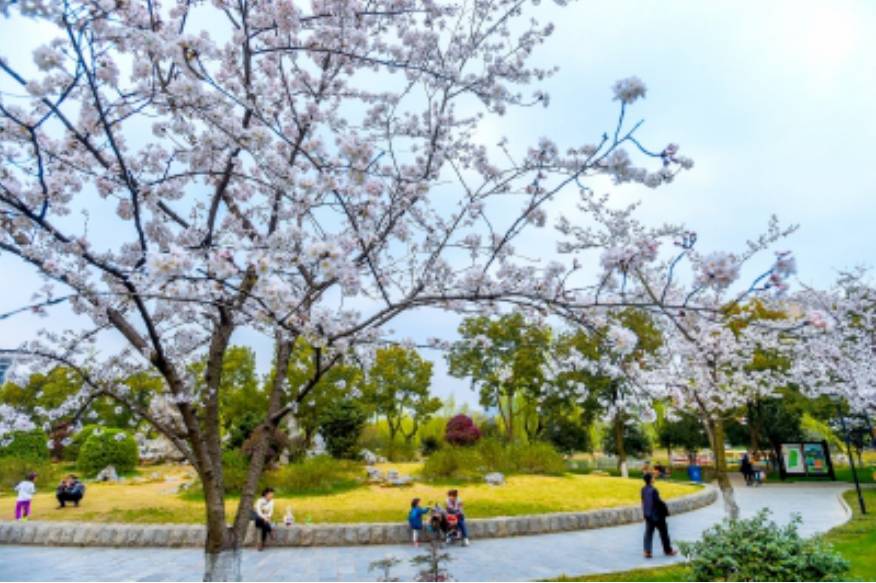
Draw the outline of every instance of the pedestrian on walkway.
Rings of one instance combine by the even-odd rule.
[[[14,489],[17,493],[15,512],[15,517],[16,521],[27,521],[30,515],[31,505],[31,501],[35,492],[35,481],[37,474],[31,471],[24,479],[16,485]]]
[[[664,553],[668,556],[673,556],[678,553],[672,548],[666,520],[669,514],[668,507],[660,497],[658,490],[652,486],[653,475],[645,473],[644,478],[645,485],[641,491],[642,508],[645,521],[644,548],[644,558],[652,558],[652,547],[654,530],[656,529],[659,533]]]
[[[741,459],[740,466],[740,470],[747,486],[751,486],[753,482],[754,478],[754,469],[748,452],[746,451],[743,455]]]
[[[258,548],[259,552],[263,550],[268,537],[273,535],[272,518],[274,507],[273,497],[275,491],[271,488],[264,489],[260,498],[256,502],[252,514],[252,519],[254,520],[256,528],[260,531],[260,538]]]

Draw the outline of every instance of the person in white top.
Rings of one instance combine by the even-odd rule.
[[[271,523],[274,507],[274,490],[271,488],[267,488],[262,492],[262,496],[255,503],[252,515],[256,528],[260,530],[260,542],[258,548],[259,552],[264,549],[266,539],[272,534],[272,523]]]
[[[35,481],[37,474],[30,472],[25,479],[18,483],[14,488],[17,493],[15,512],[16,520],[27,521],[30,515],[31,505],[31,501],[35,492]]]

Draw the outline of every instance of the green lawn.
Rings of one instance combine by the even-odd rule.
[[[822,537],[829,542],[851,563],[851,569],[847,579],[855,581],[876,581],[876,489],[865,489],[864,494],[868,514],[861,515],[855,490],[845,492],[844,497],[853,512],[853,518],[847,523],[831,530]],[[559,577],[557,581],[690,581],[688,569],[682,564],[670,566],[650,569],[641,569],[597,575],[570,577]]]

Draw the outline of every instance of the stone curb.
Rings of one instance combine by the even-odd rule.
[[[46,522],[34,521],[23,523],[4,521],[0,523],[0,544],[99,547],[199,547],[205,543],[205,527],[201,525],[157,524],[148,525],[71,522]],[[609,527],[642,521],[640,505],[586,511],[467,520],[471,538],[479,539],[542,534]],[[280,526],[275,527],[273,546],[340,546],[407,543],[410,539],[410,530],[405,523],[361,523],[357,524],[328,524]],[[693,511],[709,505],[717,500],[718,492],[713,486],[707,485],[701,491],[666,501],[672,515]],[[255,545],[255,530],[251,525],[247,533],[245,545]]]

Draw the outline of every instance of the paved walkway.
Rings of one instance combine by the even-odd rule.
[[[475,541],[469,548],[452,548],[449,570],[457,581],[529,581],[560,576],[610,572],[640,567],[667,564],[674,560],[662,557],[647,562],[641,555],[642,525],[635,524],[601,529],[545,535]],[[166,580],[201,580],[203,566],[202,552],[192,549],[57,548],[34,546],[0,546],[0,580],[87,581],[125,580],[153,581]],[[269,549],[261,554],[247,549],[243,561],[243,573],[246,580],[277,581],[328,581],[375,580],[378,574],[368,571],[369,562],[391,555],[404,561],[393,570],[395,576],[410,580],[415,570],[406,561],[419,553],[408,546],[360,546]],[[737,497],[744,516],[749,516],[762,507],[771,508],[775,520],[785,523],[795,511],[803,516],[802,533],[808,535],[825,531],[846,521],[850,516],[838,496],[848,485],[830,484],[766,485],[760,488],[736,487]],[[669,518],[673,540],[695,540],[704,529],[723,518],[723,505],[719,501],[703,509]]]

